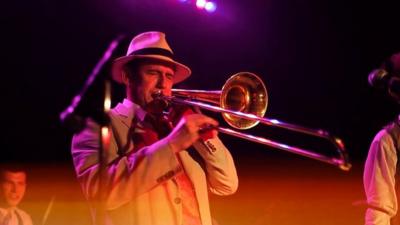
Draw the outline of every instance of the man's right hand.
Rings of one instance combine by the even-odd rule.
[[[168,142],[175,152],[178,152],[186,149],[189,147],[200,138],[200,132],[199,134],[200,129],[210,125],[213,126],[218,126],[218,122],[215,120],[202,114],[190,114],[182,117],[170,134],[166,138]],[[212,134],[213,138],[217,136],[217,131],[213,129]]]

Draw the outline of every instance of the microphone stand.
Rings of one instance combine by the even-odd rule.
[[[78,93],[72,100],[71,104],[63,111],[61,112],[59,116],[61,123],[65,125],[71,129],[75,132],[78,132],[84,128],[85,122],[81,117],[77,115],[76,109],[80,104],[82,100],[87,93],[88,89],[92,86],[93,82],[99,77],[99,73],[104,66],[110,59],[113,53],[125,36],[119,35],[111,42],[101,58],[97,63],[89,75],[81,90]]]
[[[108,115],[111,105],[111,81],[107,77],[104,82],[104,103],[100,118],[98,118],[96,122],[100,125],[99,136],[98,164],[99,182],[98,197],[95,203],[95,209],[97,209],[94,216],[94,224],[105,224],[105,209],[106,191],[105,186],[107,185],[106,162],[111,136],[111,132]],[[101,58],[90,73],[83,87],[79,92],[72,100],[71,104],[66,109],[60,113],[60,117],[61,123],[65,125],[75,132],[81,131],[86,126],[86,119],[79,116],[76,109],[77,109],[88,90],[96,79],[99,79],[99,73],[104,66],[110,59],[115,50],[124,38],[124,35],[119,35],[111,42]]]
[[[98,199],[95,205],[97,209],[95,220],[95,224],[104,225],[106,224],[105,220],[106,202],[107,193],[106,186],[108,182],[107,175],[107,161],[110,143],[111,135],[111,127],[109,121],[108,114],[110,110],[111,104],[111,83],[109,79],[106,79],[104,85],[105,90],[104,99],[104,104],[103,108],[104,110],[103,114],[105,119],[100,125],[99,136],[99,143],[98,162],[99,168],[98,166],[99,180]]]

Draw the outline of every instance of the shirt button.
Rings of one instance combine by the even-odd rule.
[[[177,197],[174,199],[174,201],[176,204],[180,204],[181,202],[181,198]]]

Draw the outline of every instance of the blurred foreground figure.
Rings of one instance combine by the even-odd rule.
[[[32,221],[30,216],[24,211],[17,207],[25,195],[26,187],[26,173],[24,169],[20,167],[16,166],[8,165],[0,165],[0,177],[1,181],[0,194],[0,225],[32,225]]]
[[[97,224],[148,225],[211,225],[212,219],[209,206],[208,193],[223,195],[233,194],[237,190],[238,180],[232,156],[217,136],[216,130],[209,131],[205,138],[199,130],[207,126],[218,126],[217,122],[211,118],[188,109],[183,112],[176,110],[169,114],[174,116],[167,119],[158,109],[164,107],[162,102],[155,101],[155,93],[171,97],[171,89],[173,85],[184,80],[190,76],[191,72],[187,66],[175,61],[173,53],[165,38],[165,34],[160,32],[146,32],[138,35],[131,40],[126,56],[114,60],[112,74],[114,80],[126,86],[126,98],[109,112],[111,133],[109,149],[105,149],[102,160],[104,164],[99,161],[99,125],[88,119],[85,129],[74,135],[72,143],[72,154],[77,175],[86,197],[93,202],[99,199],[103,204],[94,204],[94,218],[98,219]],[[100,168],[104,168],[103,182],[99,182]]]
[[[400,116],[377,133],[370,146],[370,147],[364,170],[364,185],[368,206],[365,217],[365,225],[391,225],[400,224],[400,219],[398,211],[398,200],[400,196],[400,167],[399,163],[400,145]],[[386,92],[398,103],[400,103],[400,53],[392,55],[387,61],[385,61],[379,69],[372,71],[369,77],[369,81],[372,86],[380,88]]]

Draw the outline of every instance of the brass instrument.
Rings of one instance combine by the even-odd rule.
[[[260,123],[270,126],[277,127],[325,139],[333,144],[339,157],[337,158],[325,156],[311,151],[277,142],[265,138],[243,133],[227,128],[218,127],[219,132],[262,144],[289,152],[317,160],[337,166],[341,169],[347,171],[351,168],[347,153],[342,140],[334,136],[330,135],[327,131],[319,129],[313,129],[283,122],[275,119],[268,119],[263,117],[266,111],[268,104],[268,98],[267,91],[263,82],[257,75],[247,72],[240,72],[230,77],[226,82],[220,91],[191,90],[177,89],[172,89],[172,97],[163,96],[164,100],[174,103],[198,107],[215,112],[222,113],[224,120],[231,126],[238,129],[248,129],[253,127]]]

